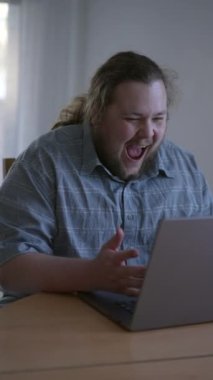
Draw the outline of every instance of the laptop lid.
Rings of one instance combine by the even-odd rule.
[[[156,237],[150,261],[147,270],[143,286],[135,306],[133,314],[128,310],[120,306],[130,299],[130,297],[104,292],[99,292],[92,294],[88,293],[83,295],[84,299],[111,319],[132,331],[136,331],[212,321],[213,315],[213,217],[202,218],[166,219],[161,222]]]

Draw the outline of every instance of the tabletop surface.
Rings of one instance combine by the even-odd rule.
[[[140,379],[143,372],[143,379],[159,378],[157,379],[169,379],[174,372],[180,379],[189,378],[196,374],[195,379],[213,379],[213,323],[140,332],[129,332],[112,322],[76,297],[69,295],[39,294],[31,296],[10,304],[0,309],[0,379],[7,379],[53,379],[82,379],[89,373],[92,379],[113,379],[116,375],[116,379]]]

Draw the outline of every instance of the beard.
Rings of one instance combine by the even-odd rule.
[[[127,175],[126,170],[122,165],[118,159],[114,159],[107,167],[107,164],[105,165],[110,172],[115,176],[122,180],[127,182],[141,178],[143,174],[149,172],[147,171],[151,170],[154,164],[157,153],[159,147],[158,146],[147,158],[146,156],[143,162],[142,162],[140,167],[136,174],[135,173]]]
[[[143,162],[142,160],[141,166],[136,173],[131,174],[127,175],[127,171],[121,161],[117,155],[117,151],[109,153],[105,147],[106,146],[105,141],[100,133],[96,130],[92,129],[92,135],[94,144],[98,157],[101,162],[110,172],[114,176],[126,182],[140,178],[143,174],[149,171],[153,166],[156,156],[161,144],[164,139],[164,135],[161,140],[153,145],[147,153],[147,156],[145,156]]]

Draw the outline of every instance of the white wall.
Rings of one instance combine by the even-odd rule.
[[[169,137],[189,150],[193,151],[213,190],[212,152],[213,130],[212,122],[213,96],[213,77],[212,73],[213,63],[213,0],[46,0],[22,0],[20,14],[20,87],[18,97],[18,115],[12,132],[5,131],[2,156],[15,156],[29,144],[34,138],[50,129],[51,125],[55,122],[61,108],[68,103],[73,96],[87,90],[89,80],[99,65],[117,51],[132,49],[145,54],[156,60],[159,64],[175,70],[179,73],[180,102],[172,111],[169,126]],[[14,144],[11,140],[12,135],[15,142],[16,151],[14,151]]]
[[[131,49],[146,54],[162,65],[176,70],[179,76],[178,84],[180,91],[180,102],[172,111],[169,126],[169,137],[194,153],[201,168],[204,172],[213,189],[212,151],[213,133],[213,76],[212,72],[213,66],[213,0],[207,0],[87,0],[83,2],[86,8],[86,17],[81,31],[84,36],[84,67],[79,74],[79,82],[78,91],[80,92],[86,89],[90,78],[97,67],[105,61],[109,56],[117,51]]]

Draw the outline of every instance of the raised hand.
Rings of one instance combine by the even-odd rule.
[[[93,261],[94,267],[94,278],[95,288],[115,292],[122,293],[130,295],[138,295],[140,289],[142,285],[145,272],[145,267],[140,265],[141,266],[126,266],[127,260],[138,256],[138,252],[134,249],[130,249],[122,251],[119,250],[121,244],[124,237],[124,233],[122,229],[118,228],[115,234],[108,242],[103,245],[99,254]]]

